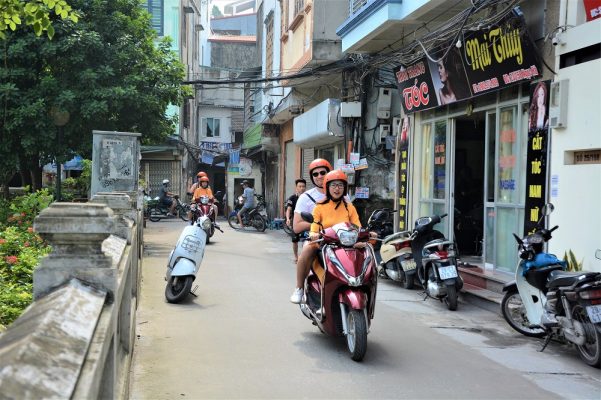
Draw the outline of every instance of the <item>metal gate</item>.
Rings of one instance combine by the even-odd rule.
[[[150,160],[141,162],[141,169],[140,174],[144,179],[146,183],[146,188],[150,190],[151,197],[156,197],[158,195],[164,179],[168,179],[170,182],[170,191],[180,195],[186,193],[179,193],[181,190],[181,161],[166,161]]]

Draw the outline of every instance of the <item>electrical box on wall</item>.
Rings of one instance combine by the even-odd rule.
[[[391,128],[389,124],[381,124],[379,127],[379,136],[380,142],[384,142],[386,140],[385,138],[391,134],[390,128]]]
[[[400,130],[401,122],[401,118],[399,117],[395,117],[393,118],[392,129],[392,135],[396,136],[399,134]]]
[[[377,105],[377,118],[382,119],[390,119],[391,102],[392,90],[388,88],[379,88],[379,93]]]
[[[549,118],[549,128],[567,128],[567,108],[568,98],[569,80],[562,80],[550,83]]]
[[[361,117],[361,102],[341,102],[340,111],[340,116],[343,117]]]

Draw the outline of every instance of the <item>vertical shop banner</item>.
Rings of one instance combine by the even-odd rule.
[[[550,81],[542,81],[532,85],[531,89],[528,131],[526,182],[525,214],[524,227],[524,234],[529,234],[536,230],[537,223],[541,217],[541,210],[546,202],[546,181],[548,154],[548,105]]]
[[[518,6],[513,11],[494,25],[475,31],[464,31],[459,49],[454,42],[450,41],[428,52],[428,56],[411,65],[394,68],[397,84],[401,97],[401,103],[405,113],[410,113],[449,104],[500,89],[504,87],[538,77],[541,71],[540,62],[537,58],[534,45],[527,32],[525,21]]]
[[[399,153],[400,157],[399,162],[400,169],[399,174],[399,185],[400,189],[399,206],[399,229],[403,231],[407,230],[407,214],[408,184],[409,162],[409,142],[410,132],[409,117],[405,116],[402,121],[402,126],[400,136],[400,142]]]

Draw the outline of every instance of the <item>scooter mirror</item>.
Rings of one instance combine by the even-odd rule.
[[[547,203],[543,206],[542,210],[542,214],[546,216],[550,215],[554,210],[554,205],[551,203]]]
[[[305,212],[301,212],[301,218],[305,221],[311,223],[313,223],[313,215],[311,213]]]
[[[596,258],[601,260],[601,249],[597,249],[595,253],[595,256]]]

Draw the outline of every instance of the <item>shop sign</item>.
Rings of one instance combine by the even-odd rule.
[[[529,126],[526,163],[526,190],[524,222],[524,234],[530,234],[537,230],[537,224],[541,217],[541,212],[542,208],[546,202],[546,179],[548,159],[548,104],[550,81],[542,81],[532,85],[531,89],[529,119]]]
[[[355,198],[360,199],[368,199],[369,197],[369,187],[356,187],[355,192]]]
[[[586,11],[586,16],[587,22],[598,18],[601,17],[601,0],[583,0],[584,4],[584,7]]]
[[[398,154],[400,155],[399,172],[399,185],[400,193],[398,209],[399,211],[399,229],[402,231],[407,230],[407,213],[408,183],[409,161],[409,134],[410,132],[409,117],[405,116],[402,121],[400,139],[399,150]]]
[[[407,114],[452,103],[504,88],[504,87],[532,79],[539,76],[541,70],[540,63],[535,56],[534,45],[529,36],[520,9],[516,7],[513,12],[493,26],[481,30],[465,32],[462,38],[462,45],[459,49],[451,41],[429,53],[432,59],[425,57],[410,66],[400,66],[394,70],[401,97],[401,104]]]

